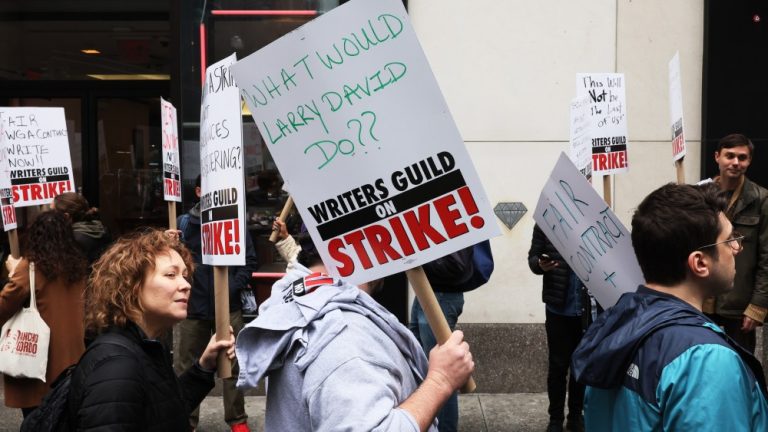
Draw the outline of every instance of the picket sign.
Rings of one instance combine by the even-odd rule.
[[[285,181],[284,188],[289,192],[329,273],[356,285],[400,272],[422,273],[419,266],[500,234],[490,202],[401,1],[395,0],[352,0],[322,15],[232,65],[232,74],[267,146]],[[420,277],[409,278],[427,315],[442,314],[431,289],[415,289],[426,285]],[[438,343],[444,343],[450,334],[449,326],[430,321]]]
[[[200,203],[201,215],[201,248],[203,264],[214,266],[214,290],[216,318],[216,340],[229,339],[230,316],[229,309],[228,266],[245,266],[246,241],[244,180],[243,176],[242,125],[240,93],[231,76],[230,68],[237,58],[233,54],[206,68],[201,109],[200,131],[201,191]],[[231,374],[231,362],[223,350],[218,356],[218,370],[220,378],[229,378]],[[216,133],[226,127],[227,133]]]

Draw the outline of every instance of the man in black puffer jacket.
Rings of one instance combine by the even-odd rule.
[[[566,396],[566,382],[572,354],[591,320],[591,300],[584,286],[540,228],[535,225],[533,233],[531,248],[528,253],[528,264],[533,273],[543,276],[542,300],[546,305],[546,327],[548,351],[548,369],[547,386],[550,422],[547,431],[552,432],[563,431],[564,411]],[[585,388],[570,377],[568,384],[568,420],[566,424],[567,429],[573,432],[584,431],[582,412]]]

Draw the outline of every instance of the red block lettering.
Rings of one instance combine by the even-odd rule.
[[[403,258],[391,245],[392,241],[392,237],[389,231],[384,227],[380,225],[372,225],[363,229],[364,234],[370,245],[379,264],[386,264],[390,259],[395,260]]]
[[[331,239],[328,244],[328,250],[330,257],[342,265],[336,267],[341,277],[346,277],[352,274],[355,268],[354,261],[348,255],[343,252],[345,245],[343,241],[338,238]]]
[[[455,198],[451,193],[434,201],[434,204],[436,211],[449,238],[455,238],[470,231],[465,223],[455,223],[461,216],[461,212],[450,207],[457,203],[456,202]]]

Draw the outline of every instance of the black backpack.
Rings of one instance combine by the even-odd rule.
[[[78,364],[74,364],[65,369],[53,382],[50,390],[42,400],[39,406],[23,419],[19,432],[64,432],[74,430],[69,413],[69,398],[72,375]],[[123,337],[115,334],[105,334],[89,346],[86,353],[94,347],[102,343],[107,343],[121,346],[134,352],[136,348]]]

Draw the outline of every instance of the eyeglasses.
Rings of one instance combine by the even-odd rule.
[[[745,238],[745,236],[735,231],[731,235],[729,239],[719,242],[702,246],[695,250],[700,250],[711,247],[716,246],[723,243],[728,243],[734,251],[739,252],[744,248],[742,243]]]

